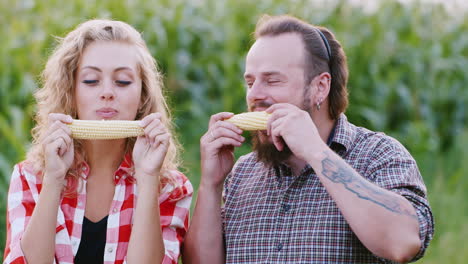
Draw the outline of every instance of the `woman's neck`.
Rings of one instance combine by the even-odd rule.
[[[84,144],[84,148],[87,158],[87,162],[91,169],[105,170],[108,169],[116,170],[119,166],[123,159],[125,154],[125,150],[126,140],[94,140],[92,141],[86,141]]]

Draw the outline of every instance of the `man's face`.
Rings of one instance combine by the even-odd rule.
[[[304,45],[300,36],[295,33],[286,33],[276,36],[270,36],[260,37],[252,46],[247,55],[246,62],[246,70],[244,76],[247,87],[247,92],[246,97],[249,111],[262,111],[267,109],[271,105],[277,103],[289,103],[297,106],[302,109],[309,110],[309,107],[304,105],[304,93],[305,83],[304,68],[305,56]],[[254,149],[258,153],[259,159],[269,164],[275,164],[283,161],[291,155],[290,149],[286,147],[282,152],[277,151],[272,142],[271,137],[267,136],[265,131],[259,131],[254,133],[253,137]]]

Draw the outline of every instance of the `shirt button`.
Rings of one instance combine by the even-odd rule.
[[[284,204],[283,207],[284,212],[288,212],[291,208],[291,206],[287,204]]]
[[[107,250],[108,253],[112,253],[113,252],[113,248],[112,247],[108,247]]]
[[[281,251],[283,247],[283,243],[278,243],[276,247],[277,251]]]
[[[83,166],[81,169],[83,170],[81,171],[86,171],[86,167]]]
[[[116,176],[117,181],[120,177],[121,176]]]
[[[117,208],[113,208],[112,212],[113,211],[115,213],[119,210]]]

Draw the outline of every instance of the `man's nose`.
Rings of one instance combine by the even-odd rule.
[[[265,92],[265,87],[259,82],[257,81],[252,84],[252,85],[247,91],[247,99],[248,103],[253,103],[257,101],[261,101],[266,99],[267,97],[266,93]]]

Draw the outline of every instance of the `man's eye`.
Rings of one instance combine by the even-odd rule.
[[[268,80],[267,82],[270,84],[274,84],[279,83],[279,80]]]
[[[117,80],[116,83],[121,86],[126,86],[131,84],[133,82],[129,81]]]
[[[98,80],[83,80],[83,83],[86,84],[97,84],[98,82]]]

